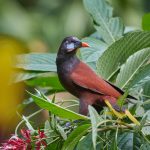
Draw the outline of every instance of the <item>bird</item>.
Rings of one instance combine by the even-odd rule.
[[[59,80],[63,87],[70,93],[79,99],[79,113],[86,116],[88,115],[88,106],[91,105],[98,111],[99,111],[105,106],[106,106],[105,100],[107,100],[116,111],[120,111],[124,112],[125,111],[124,107],[120,108],[117,104],[117,100],[124,94],[124,91],[95,73],[88,65],[80,60],[76,55],[77,51],[79,48],[90,47],[89,44],[81,41],[76,37],[72,36],[71,36],[64,38],[59,48],[56,59],[57,72]],[[126,97],[129,98],[135,99],[133,96],[129,95]]]

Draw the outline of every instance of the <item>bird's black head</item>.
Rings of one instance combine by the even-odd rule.
[[[77,49],[83,47],[88,47],[90,46],[86,43],[82,42],[77,38],[72,36],[68,37],[66,37],[62,42],[59,49],[58,54],[59,55],[66,55],[64,56],[69,55],[74,55],[75,54]]]

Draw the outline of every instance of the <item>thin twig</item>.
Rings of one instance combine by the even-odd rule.
[[[54,142],[58,140],[59,138],[58,136],[56,139],[48,143],[47,145],[49,145]]]
[[[20,121],[16,127],[15,132],[16,137],[18,134],[17,135],[18,129],[21,125],[22,124],[26,121],[25,120],[21,120],[23,121]],[[32,118],[33,117],[42,111],[44,110],[42,109],[39,110],[32,114],[26,117],[28,119]]]
[[[65,109],[68,108],[78,106],[80,104],[74,104],[72,105],[71,105],[64,107]]]

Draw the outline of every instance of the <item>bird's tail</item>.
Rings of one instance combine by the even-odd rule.
[[[105,102],[106,104],[113,113],[114,115],[121,119],[122,119],[127,116],[133,123],[139,126],[140,126],[140,123],[139,122],[127,109],[123,112],[119,112],[114,109],[108,100],[105,100]]]

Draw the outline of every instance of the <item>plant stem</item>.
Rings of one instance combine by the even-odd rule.
[[[56,139],[48,143],[47,145],[49,145],[54,142],[58,140],[59,138],[58,136]]]
[[[65,110],[67,108],[78,106],[80,104],[72,104],[74,105],[70,105],[66,107],[65,106]]]
[[[28,116],[25,118],[29,119],[33,117],[42,111],[44,110],[42,109],[39,110]],[[18,129],[22,123],[23,124],[25,121],[26,120],[21,120],[23,121],[20,121],[16,127],[15,132],[16,137],[18,134],[17,135]]]

